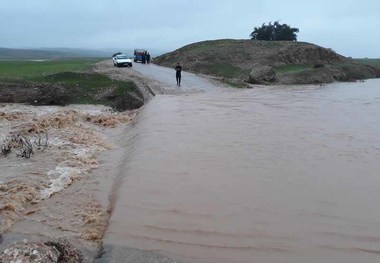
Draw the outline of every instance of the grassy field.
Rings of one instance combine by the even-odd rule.
[[[275,69],[277,73],[293,73],[300,72],[306,70],[313,69],[313,65],[309,64],[300,65],[296,65],[292,64],[293,65],[287,65],[279,67],[278,67]]]
[[[91,72],[91,69],[100,59],[74,59],[71,60],[35,61],[0,61],[0,82],[9,83],[16,83],[21,87],[30,86],[28,83],[32,82],[34,86],[42,85],[56,84],[56,86],[52,85],[51,87],[64,87],[67,92],[64,99],[67,103],[82,104],[103,104],[113,106],[121,100],[129,100],[132,98],[129,94],[139,92],[136,86],[133,82],[127,81],[121,81],[113,80],[106,76]],[[124,105],[118,105],[119,109]],[[54,95],[54,91],[49,90]],[[100,94],[108,94],[104,96]]]
[[[113,96],[123,96],[127,92],[132,92],[135,90],[135,86],[132,82],[122,81],[113,80],[106,76],[94,73],[68,72],[61,72],[54,74],[37,78],[33,78],[34,81],[38,80],[40,82],[64,85],[66,87],[70,90],[70,103],[104,104],[108,104],[106,99],[100,99],[96,98],[98,93],[102,90],[113,88]]]
[[[0,60],[0,79],[20,79],[27,80],[61,72],[69,71],[73,71],[78,72],[90,69],[96,62],[101,61],[98,59],[75,59],[71,60],[60,60],[38,61],[30,61]]]

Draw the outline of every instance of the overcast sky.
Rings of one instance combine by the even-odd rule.
[[[313,43],[332,49],[345,56],[358,57],[380,57],[380,0],[321,0],[317,1],[295,0],[137,0],[0,0],[0,47],[16,48],[63,47],[97,49],[129,49],[137,47],[167,51],[171,51],[191,43],[200,41],[226,38],[239,39],[248,39],[255,26],[278,20],[291,26],[299,28],[298,40]]]

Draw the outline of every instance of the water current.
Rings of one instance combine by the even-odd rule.
[[[222,89],[218,92],[209,92],[178,95],[158,95],[142,109],[135,123],[129,127],[125,134],[127,158],[121,168],[122,173],[116,185],[114,209],[104,243],[115,246],[158,251],[183,261],[206,263],[258,263],[375,262],[380,261],[380,169],[380,80],[369,80],[363,83],[344,83],[316,86],[257,87],[252,89]]]

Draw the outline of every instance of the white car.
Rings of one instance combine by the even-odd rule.
[[[123,54],[118,54],[120,55],[117,55],[112,58],[114,66],[118,67],[123,66],[132,67],[132,59],[130,59],[127,55]]]

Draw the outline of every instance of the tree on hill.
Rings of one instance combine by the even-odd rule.
[[[286,24],[280,24],[279,21],[275,21],[272,25],[271,21],[267,26],[264,22],[261,27],[255,27],[253,32],[250,35],[251,39],[254,40],[278,41],[297,41],[297,34],[300,30],[297,28],[293,28]]]

